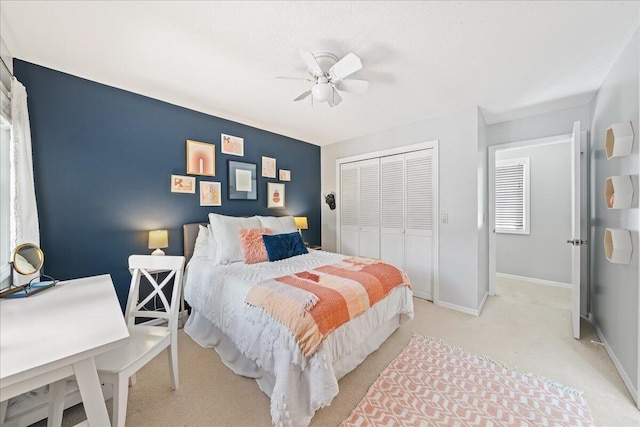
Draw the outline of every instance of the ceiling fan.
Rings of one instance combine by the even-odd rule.
[[[300,54],[308,69],[310,77],[275,77],[281,79],[285,79],[306,80],[314,83],[311,89],[304,92],[293,101],[299,101],[304,99],[311,95],[312,101],[327,102],[331,108],[340,103],[342,99],[338,92],[348,92],[358,94],[363,94],[367,91],[369,84],[367,80],[351,79],[345,78],[354,73],[362,68],[362,64],[359,57],[353,53],[348,54],[339,60],[334,54],[326,52],[315,53],[315,54],[300,49]],[[328,66],[324,64],[332,64],[325,72],[319,63]]]

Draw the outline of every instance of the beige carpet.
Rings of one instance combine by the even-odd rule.
[[[523,373],[532,372],[583,392],[597,426],[640,427],[640,414],[603,347],[590,342],[598,339],[587,321],[582,322],[583,337],[580,341],[572,339],[570,315],[570,292],[566,289],[502,280],[498,282],[497,296],[488,298],[481,316],[476,317],[436,306],[427,301],[415,299],[416,318],[393,334],[380,349],[371,355],[355,370],[340,381],[340,391],[330,407],[318,411],[310,424],[315,427],[336,426],[346,419],[387,364],[397,356],[415,333],[441,339],[474,354],[484,354]],[[170,390],[167,358],[163,353],[139,372],[136,385],[130,389],[127,419],[127,426],[270,426],[269,399],[258,388],[254,380],[236,376],[222,364],[214,350],[200,348],[181,330],[179,336],[180,389],[174,392]],[[78,405],[65,411],[63,426],[73,425],[85,419],[82,407]]]

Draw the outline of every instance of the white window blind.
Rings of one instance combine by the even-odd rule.
[[[529,234],[529,158],[522,158],[497,161],[495,171],[495,229],[496,233]]]

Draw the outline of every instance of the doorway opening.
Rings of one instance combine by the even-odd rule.
[[[574,325],[574,337],[579,338],[579,314],[586,312],[587,290],[587,251],[574,246],[577,238],[587,235],[587,197],[586,132],[580,132],[577,121],[571,134],[517,142],[489,147],[489,221],[491,225],[489,241],[489,294],[506,293],[513,297],[525,296],[570,312]]]

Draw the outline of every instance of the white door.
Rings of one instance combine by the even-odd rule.
[[[380,239],[379,220],[380,198],[379,158],[358,162],[358,256],[373,258],[380,258]]]
[[[580,339],[580,297],[581,283],[580,279],[581,269],[581,253],[582,245],[587,243],[581,239],[581,196],[580,181],[581,163],[580,122],[574,122],[571,140],[571,173],[572,223],[572,237],[566,242],[572,245],[572,313],[573,335],[575,339]]]
[[[434,203],[433,150],[429,149],[405,154],[405,183],[406,187],[405,194],[404,266],[405,270],[411,281],[414,294],[418,297],[433,300],[432,290],[434,271],[434,239],[433,235],[434,213]]]
[[[381,236],[380,257],[383,261],[397,266],[403,268],[404,264],[404,224],[405,220],[404,209],[405,175],[404,154],[387,156],[380,159],[381,175]]]
[[[340,253],[351,256],[358,256],[358,170],[357,163],[346,163],[341,165],[340,176],[340,201],[339,199],[340,213],[339,223],[340,225]]]

